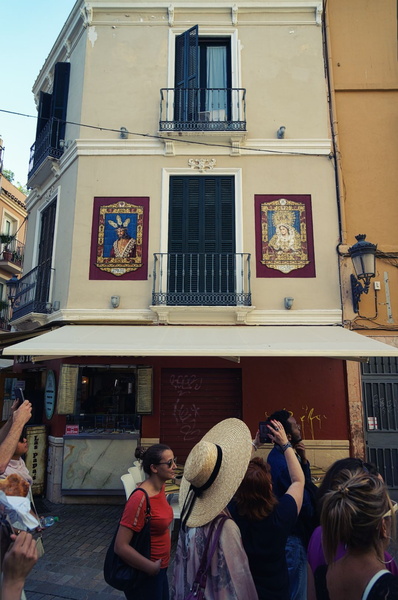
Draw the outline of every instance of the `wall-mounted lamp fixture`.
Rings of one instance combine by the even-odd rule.
[[[59,142],[59,147],[62,149],[68,149],[72,142],[73,141],[69,140],[60,139]]]
[[[126,127],[120,127],[120,138],[123,139],[128,139],[128,131]]]
[[[365,233],[355,236],[358,242],[348,249],[348,251],[352,260],[356,275],[351,274],[351,281],[353,308],[354,312],[358,313],[361,295],[368,292],[370,285],[370,281],[375,275],[375,256],[377,248],[377,245],[367,242]]]
[[[118,308],[120,303],[120,296],[114,295],[115,296],[111,296],[111,304],[114,309]]]
[[[285,135],[286,127],[284,126],[280,126],[276,133],[278,139],[283,139]]]
[[[292,308],[294,300],[294,298],[290,297],[285,297],[284,300],[284,305],[286,310],[290,310]]]

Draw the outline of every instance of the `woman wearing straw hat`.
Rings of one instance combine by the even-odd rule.
[[[141,459],[143,470],[149,476],[140,486],[139,490],[132,493],[126,504],[121,520],[114,547],[115,551],[126,563],[149,575],[138,589],[124,592],[127,600],[169,600],[167,569],[170,557],[171,544],[169,527],[173,519],[173,511],[166,498],[164,488],[166,481],[174,477],[176,459],[173,452],[166,444],[155,444],[146,449],[140,447],[135,450],[135,457]],[[151,542],[151,555],[148,559],[129,545],[135,533],[141,531],[145,524],[146,500],[145,491],[149,497],[151,520],[150,524]]]
[[[265,461],[257,457],[251,460],[244,478],[229,506],[232,516],[237,523],[241,532],[244,547],[248,557],[250,568],[260,600],[290,600],[289,580],[285,549],[287,539],[295,523],[302,504],[305,480],[302,468],[288,439],[283,425],[278,420],[271,420],[272,427],[268,424],[269,436],[285,456],[291,483],[285,494],[279,500],[273,495],[270,468]]]
[[[253,448],[250,432],[246,425],[239,419],[231,418],[218,423],[192,449],[187,459],[180,488],[181,526],[176,554],[172,588],[172,600],[184,600],[190,592],[198,592],[197,597],[201,598],[204,591],[206,600],[257,600],[257,595],[241,540],[239,529],[230,517],[226,507],[242,481],[249,463]],[[202,580],[203,588],[194,585],[203,556],[208,559],[207,582]]]

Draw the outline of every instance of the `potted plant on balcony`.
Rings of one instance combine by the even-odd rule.
[[[14,238],[14,236],[10,234],[0,233],[0,240],[1,244],[5,244],[5,245],[2,252],[3,259],[9,261],[12,259],[12,252],[9,248],[8,246],[12,241]]]

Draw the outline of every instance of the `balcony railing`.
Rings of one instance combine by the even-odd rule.
[[[246,90],[242,88],[163,88],[159,91],[161,95],[159,131],[246,131]]]
[[[36,139],[30,150],[30,157],[28,179],[29,179],[48,156],[58,159],[63,155],[64,148],[60,146],[60,132],[64,125],[59,119],[50,118]]]
[[[23,263],[24,251],[25,245],[14,237],[9,243],[1,245],[1,249],[0,260],[4,260],[10,262],[19,267],[22,268]]]
[[[242,253],[155,253],[154,257],[152,305],[170,305],[187,306],[191,305],[214,306],[251,306],[250,274],[250,254]]]
[[[16,319],[32,312],[41,313],[47,313],[46,303],[48,302],[51,279],[51,258],[44,262],[33,269],[21,278],[18,282],[13,309],[12,320]]]

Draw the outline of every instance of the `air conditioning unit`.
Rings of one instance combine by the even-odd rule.
[[[207,122],[211,121],[211,111],[200,111],[198,114],[198,121],[201,122]]]

